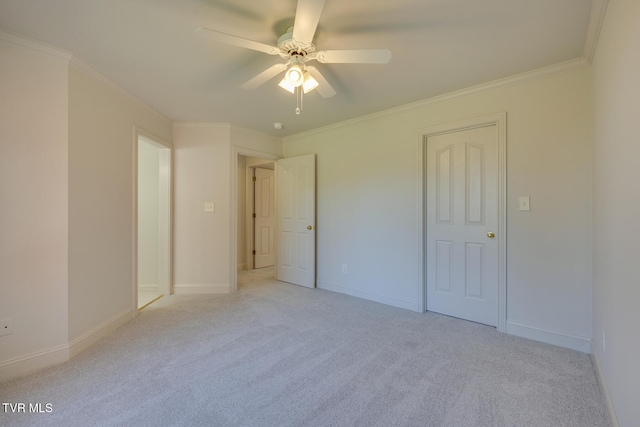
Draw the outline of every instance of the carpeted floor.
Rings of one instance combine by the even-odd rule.
[[[585,354],[499,333],[493,328],[432,313],[417,313],[318,289],[309,289],[275,281],[267,268],[250,278],[240,275],[238,292],[231,295],[165,296],[142,311],[139,316],[69,362],[0,384],[0,402],[42,403],[43,413],[14,413],[0,409],[0,426],[413,426],[610,426],[590,358]]]

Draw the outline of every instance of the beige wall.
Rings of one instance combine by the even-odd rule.
[[[0,283],[3,296],[0,300],[0,318],[14,318],[14,334],[0,338],[0,378],[7,378],[30,370],[66,360],[134,315],[133,294],[135,280],[133,276],[133,125],[138,126],[167,140],[171,139],[171,123],[66,53],[2,33],[0,37],[0,79],[3,93],[0,99],[0,148],[1,152],[0,185]]]
[[[0,39],[0,298],[0,319],[13,318],[14,334],[0,337],[0,378],[31,368],[29,360],[23,356],[49,350],[53,363],[67,359],[68,351],[65,347],[68,341],[67,270],[68,166],[68,57],[32,50]]]
[[[585,65],[553,76],[438,102],[427,102],[286,138],[284,144],[285,157],[317,152],[318,176],[318,286],[410,309],[419,309],[421,301],[422,287],[420,249],[423,242],[418,230],[421,222],[418,189],[420,179],[419,130],[437,125],[455,122],[501,112],[507,113],[507,331],[588,352],[591,332],[591,70]],[[531,212],[517,212],[517,197],[531,196]],[[348,274],[341,274],[341,264],[348,264]]]
[[[280,141],[276,138],[224,124],[190,123],[175,123],[173,133],[175,155],[174,282],[175,293],[226,293],[235,288],[238,252],[238,212],[243,209],[237,191],[239,169],[238,160],[240,155],[251,155],[269,158],[278,158],[282,151]],[[205,202],[215,202],[215,212],[210,214],[203,211]]]
[[[608,391],[608,403],[615,412],[620,426],[636,426],[640,417],[638,398],[640,394],[640,342],[638,329],[640,324],[640,227],[637,222],[640,217],[640,139],[637,128],[640,115],[640,53],[640,2],[633,0],[609,1],[593,64],[594,82],[594,198],[593,209],[594,221],[593,258],[594,262],[593,355],[601,375],[601,382]],[[603,333],[606,333],[606,350],[603,341]]]
[[[229,250],[230,152],[230,126],[222,124],[175,124],[173,128],[173,140],[175,152],[174,212],[174,289],[176,293],[224,293],[229,291],[229,269],[230,257]],[[215,202],[215,212],[209,213],[204,211],[205,202]]]
[[[167,141],[171,141],[171,122],[141,104],[133,101],[91,74],[72,65],[69,69],[69,322],[69,336],[72,341],[102,324],[133,310],[132,284],[135,280],[133,276],[133,187],[134,125]]]

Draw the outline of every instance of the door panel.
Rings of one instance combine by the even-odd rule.
[[[308,287],[315,287],[315,154],[291,158],[282,159],[277,162],[277,169],[276,178],[277,182],[278,216],[278,244],[277,279],[283,281]]]
[[[275,178],[274,171],[262,168],[255,168],[254,195],[254,210],[255,214],[254,231],[254,268],[260,268],[275,265]]]
[[[427,190],[426,258],[427,270],[427,310],[495,326],[498,318],[498,239],[489,238],[487,233],[497,231],[498,221],[497,127],[494,125],[429,137],[426,142],[427,162],[426,186]]]
[[[453,246],[454,242],[438,240],[436,243],[436,261],[435,259],[436,287],[437,291],[451,293],[453,288],[452,284],[453,270]]]
[[[483,255],[484,244],[478,243],[471,243],[467,242],[465,246],[466,251],[465,262],[465,293],[466,297],[483,298],[483,286],[482,267],[484,262]]]
[[[453,146],[448,146],[436,152],[436,164],[437,168],[435,172],[436,184],[437,222],[439,224],[451,224],[453,220],[454,199],[453,176]]]
[[[484,225],[485,207],[486,195],[484,194],[486,185],[485,180],[484,161],[485,147],[480,145],[470,144],[466,144],[466,225]]]

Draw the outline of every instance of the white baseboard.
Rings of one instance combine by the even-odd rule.
[[[141,294],[159,294],[159,288],[158,284],[139,284],[138,287],[138,293]]]
[[[0,362],[0,381],[6,380],[20,376],[36,370],[56,365],[67,361],[104,337],[134,317],[134,312],[131,310],[127,310],[119,314],[78,338],[67,344],[22,356],[5,361]]]
[[[599,360],[598,354],[593,347],[593,342],[591,342],[591,357],[594,368],[599,385],[605,399],[606,404],[609,416],[611,422],[614,427],[619,427],[620,425],[617,419],[613,402],[611,397],[606,379]]]
[[[57,347],[37,352],[0,362],[0,381],[11,379],[28,373],[36,370],[63,363],[69,360],[69,345],[63,345]]]
[[[340,285],[336,285],[318,280],[316,284],[318,288],[349,295],[396,307],[410,310],[420,312],[420,304],[416,301],[411,301],[374,293],[364,290],[352,288]]]
[[[587,338],[573,336],[530,326],[507,321],[506,329],[506,333],[526,338],[575,350],[586,353],[590,353],[590,344],[591,340]]]
[[[75,339],[69,343],[69,357],[71,358],[77,355],[109,334],[118,328],[134,318],[135,314],[132,310],[128,309],[99,325],[90,331]]]
[[[229,285],[198,284],[174,284],[174,294],[226,294],[230,293],[230,289]]]

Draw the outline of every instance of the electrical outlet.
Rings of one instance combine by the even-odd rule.
[[[210,213],[216,212],[215,211],[215,203],[213,202],[206,202],[205,205],[204,211]]]
[[[0,322],[0,336],[9,335],[13,333],[13,320],[12,318],[9,318],[5,319],[1,319]]]

